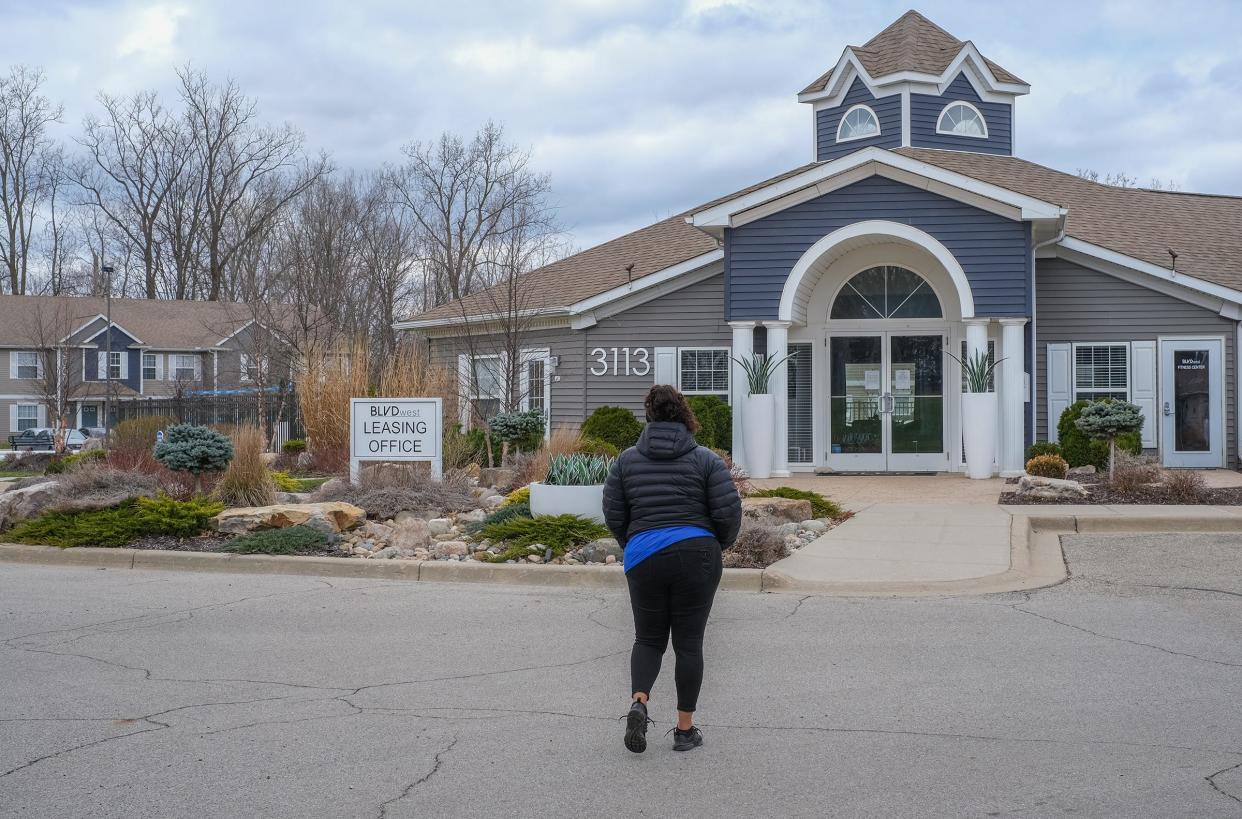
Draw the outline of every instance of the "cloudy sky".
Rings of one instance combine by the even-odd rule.
[[[218,77],[230,75],[257,99],[267,119],[292,121],[306,133],[309,146],[329,151],[338,166],[363,169],[398,160],[400,145],[448,130],[470,133],[489,117],[503,123],[511,140],[531,150],[538,168],[550,172],[561,216],[579,247],[588,246],[810,160],[810,109],[795,100],[796,91],[835,62],[846,44],[861,44],[906,10],[909,2],[816,2],[808,0],[552,0],[544,2],[405,0],[0,0],[7,60],[43,66],[50,94],[65,103],[64,135],[71,136],[99,89],[115,94],[173,87],[173,67],[188,63]],[[1174,14],[1168,0],[1123,0],[1026,4],[929,0],[919,10],[1031,84],[1032,93],[1018,102],[1016,129],[1019,156],[1064,170],[1092,169],[1171,181],[1183,190],[1242,194],[1242,5],[1234,0],[1182,0]]]

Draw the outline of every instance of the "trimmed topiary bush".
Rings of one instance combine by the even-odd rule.
[[[328,536],[314,529],[304,526],[293,526],[284,528],[261,530],[236,538],[222,547],[220,551],[244,554],[260,554],[295,555],[322,551],[329,541]]]
[[[583,425],[581,431],[584,437],[602,440],[621,450],[634,446],[637,442],[643,427],[634,414],[625,408],[605,405],[598,408],[589,416]]]
[[[1084,409],[1094,402],[1083,400],[1072,404],[1064,410],[1057,424],[1058,437],[1062,455],[1071,468],[1090,465],[1102,471],[1107,469],[1109,461],[1109,446],[1104,440],[1092,440],[1090,436],[1078,427],[1077,423]],[[1116,448],[1133,455],[1141,454],[1141,440],[1138,432],[1120,434],[1115,440]]]
[[[545,426],[544,414],[537,410],[522,412],[501,413],[487,420],[493,439],[502,443],[502,455],[514,451],[530,451],[539,448],[543,441]]]
[[[810,501],[814,518],[839,518],[843,513],[841,507],[835,502],[818,493],[789,487],[777,487],[752,491],[748,497],[773,498],[783,498]]]
[[[1116,440],[1119,436],[1128,435],[1139,436],[1144,420],[1141,409],[1137,406],[1128,402],[1105,399],[1091,403],[1083,409],[1075,424],[1077,428],[1095,441],[1105,441],[1108,447],[1110,474],[1115,462]]]
[[[1025,470],[1029,475],[1059,479],[1065,479],[1068,473],[1069,465],[1060,455],[1052,454],[1045,454],[1032,457],[1025,465]]]
[[[170,427],[166,432],[165,440],[155,446],[155,458],[169,470],[192,473],[196,479],[196,488],[201,489],[201,475],[206,472],[218,472],[227,468],[234,455],[233,443],[227,436],[207,427],[188,424],[181,424]]]
[[[699,444],[715,450],[730,451],[732,444],[732,412],[729,404],[717,396],[688,396],[687,401],[701,428],[694,436]]]
[[[207,530],[210,520],[223,509],[223,505],[206,499],[198,498],[187,501],[178,501],[165,496],[154,498],[139,498],[108,509],[78,512],[51,512],[20,524],[5,535],[5,539],[20,543],[45,544],[66,548],[84,546],[121,547],[141,537],[163,535],[179,537],[192,537]]]
[[[307,445],[305,439],[288,439],[282,446],[282,452],[289,455],[297,455],[306,451]]]
[[[1027,448],[1025,454],[1025,460],[1029,461],[1031,459],[1041,455],[1053,455],[1062,456],[1061,446],[1055,442],[1041,441],[1036,441]]]
[[[506,545],[505,551],[483,558],[490,562],[501,562],[543,552],[543,549],[530,549],[537,544],[551,549],[554,555],[560,556],[570,549],[611,535],[605,527],[588,519],[572,515],[532,517],[515,517],[485,526],[481,530],[482,537]]]

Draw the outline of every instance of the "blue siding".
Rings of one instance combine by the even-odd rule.
[[[130,345],[138,342],[114,326],[111,330],[111,348],[113,352],[125,351],[128,359],[128,377],[120,382],[136,391],[140,391],[141,367],[141,350],[129,349]],[[94,347],[87,347],[85,351],[85,380],[90,381],[99,380],[97,353],[108,350],[107,334],[101,333],[94,339],[88,343]]]
[[[922,147],[1008,155],[1012,155],[1012,127],[1013,105],[1005,103],[994,103],[982,101],[964,74],[959,74],[942,96],[911,94],[911,142],[914,147]],[[944,107],[952,101],[968,101],[981,111],[987,124],[988,138],[984,139],[936,133],[937,122]]]
[[[899,94],[880,98],[874,97],[860,79],[856,78],[844,97],[841,105],[816,112],[817,144],[817,161],[825,161],[870,146],[893,148],[901,146],[901,98]],[[836,136],[841,117],[856,104],[867,104],[875,113],[880,125],[880,134],[874,137],[852,140],[840,144],[836,144]]]
[[[727,306],[729,320],[769,320],[777,318],[782,288],[793,266],[809,247],[828,233],[850,224],[873,218],[908,224],[929,233],[946,246],[962,266],[971,285],[978,316],[1029,316],[1029,226],[884,177],[875,176],[725,232]]]

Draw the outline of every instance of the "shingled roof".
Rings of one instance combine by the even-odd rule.
[[[872,78],[876,78],[904,71],[910,71],[938,75],[944,72],[968,42],[958,39],[916,11],[911,9],[862,46],[849,47]],[[984,60],[998,81],[1025,85],[1023,80],[985,57]],[[828,70],[799,93],[805,94],[823,91],[833,72]]]
[[[1181,193],[1104,185],[1011,156],[901,147],[895,153],[1068,209],[1066,235],[1170,270],[1169,248],[1178,253],[1177,272],[1242,291],[1242,197]],[[716,241],[684,221],[687,215],[795,176],[823,163],[810,163],[526,274],[523,283],[528,309],[545,310],[561,309],[624,284],[629,280],[624,267],[634,263],[633,281],[716,249]],[[496,312],[492,293],[482,292],[411,317],[412,321],[444,321]]]

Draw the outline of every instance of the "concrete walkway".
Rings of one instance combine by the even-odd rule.
[[[880,502],[867,505],[852,518],[768,569],[769,573],[785,577],[793,588],[812,588],[820,584],[867,584],[940,582],[971,579],[1004,573],[1011,567],[1011,515],[999,506],[982,504],[914,503]]]

